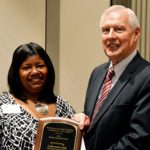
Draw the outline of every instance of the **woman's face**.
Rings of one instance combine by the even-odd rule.
[[[24,88],[24,92],[25,90],[26,94],[31,95],[36,95],[34,94],[38,95],[41,90],[42,90],[47,78],[48,70],[46,65],[42,58],[38,55],[34,55],[29,57],[21,64],[21,65],[19,69],[19,74],[20,80]]]

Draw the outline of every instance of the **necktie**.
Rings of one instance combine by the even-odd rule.
[[[92,123],[96,115],[99,110],[99,109],[101,106],[103,102],[106,98],[111,88],[111,85],[112,81],[111,80],[112,78],[115,74],[113,67],[109,68],[109,69],[106,76],[105,80],[102,87],[101,94],[100,98],[98,99],[96,104],[95,107],[91,121],[91,123]]]

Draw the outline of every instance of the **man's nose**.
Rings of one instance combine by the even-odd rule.
[[[113,28],[111,28],[109,32],[109,38],[115,38],[116,36],[115,32]]]

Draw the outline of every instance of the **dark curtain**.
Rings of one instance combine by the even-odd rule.
[[[122,5],[126,7],[131,8],[131,0],[110,0],[110,5]]]

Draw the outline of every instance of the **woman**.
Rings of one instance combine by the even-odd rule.
[[[75,112],[71,105],[60,97],[55,95],[53,91],[54,86],[55,76],[54,69],[51,61],[49,57],[45,51],[42,47],[35,43],[29,43],[20,46],[15,50],[10,68],[9,67],[8,78],[9,92],[4,91],[0,98],[0,149],[13,150],[23,149],[28,150],[33,150],[34,148],[35,137],[37,132],[38,120],[41,118],[53,116],[71,118]]]

